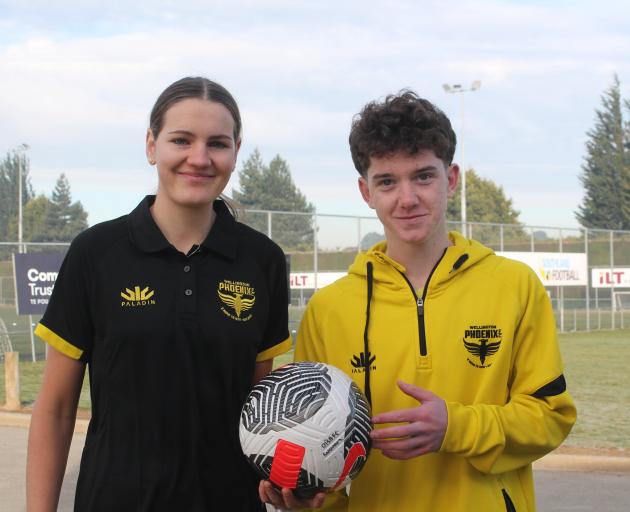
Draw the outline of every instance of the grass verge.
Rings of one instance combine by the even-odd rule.
[[[578,408],[578,420],[564,445],[569,448],[573,447],[630,450],[630,372],[626,371],[627,362],[630,358],[630,329],[613,331],[601,331],[586,333],[566,333],[559,336],[565,367],[565,374],[568,386]],[[44,363],[39,361],[35,363],[22,361],[20,366],[21,376],[21,396],[23,404],[27,409],[33,403],[40,388]],[[87,373],[79,404],[80,409],[89,410],[90,404]],[[274,367],[280,366],[292,360],[292,351],[274,360]],[[0,403],[4,403],[4,365],[0,363]]]

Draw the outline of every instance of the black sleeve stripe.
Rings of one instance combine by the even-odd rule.
[[[560,394],[566,391],[566,383],[563,373],[560,376],[551,382],[543,386],[531,395],[537,398],[542,398],[550,396],[555,396]]]

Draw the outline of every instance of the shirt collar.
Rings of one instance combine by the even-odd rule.
[[[219,199],[214,201],[213,206],[216,216],[211,229],[206,238],[200,245],[231,260],[235,260],[237,256],[238,240],[236,230],[236,221],[226,205],[225,201]]]
[[[129,215],[128,220],[129,232],[132,242],[142,251],[151,253],[167,249],[172,247],[155,222],[150,212],[150,208],[156,197],[148,194]],[[235,231],[236,222],[223,200],[216,200],[213,205],[216,215],[214,223],[205,240],[201,243],[203,247],[232,260],[236,259],[238,243]]]

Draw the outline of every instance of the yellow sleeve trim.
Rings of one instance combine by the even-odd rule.
[[[39,322],[34,332],[38,336],[52,347],[71,358],[77,360],[79,360],[83,353],[83,350],[79,349],[62,338]]]
[[[292,346],[292,338],[290,335],[287,339],[282,342],[275,345],[274,346],[259,353],[256,358],[256,362],[258,362],[266,360],[271,359],[290,350]]]

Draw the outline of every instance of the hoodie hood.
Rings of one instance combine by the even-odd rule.
[[[440,263],[431,277],[430,288],[437,287],[446,283],[455,275],[476,264],[488,256],[495,254],[492,250],[473,240],[467,239],[457,232],[449,232],[448,236],[453,245],[447,248]],[[365,278],[367,270],[367,263],[371,262],[373,266],[373,280],[380,284],[396,286],[406,286],[405,282],[401,282],[399,272],[405,273],[406,269],[403,265],[386,255],[387,241],[381,241],[365,252],[359,253],[349,268],[349,273]],[[393,267],[397,272],[392,272]]]

